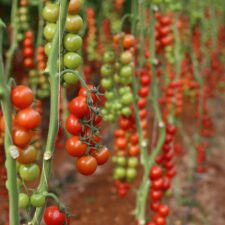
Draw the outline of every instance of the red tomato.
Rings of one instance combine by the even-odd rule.
[[[98,166],[99,165],[102,165],[106,163],[108,160],[110,156],[110,154],[107,148],[105,147],[103,148],[99,151],[94,151],[93,156],[97,161]]]
[[[98,100],[96,95],[93,90],[94,88],[94,86],[92,85],[88,85],[88,89],[90,90],[90,94],[91,98],[92,99],[94,104],[98,101],[96,100]],[[86,97],[87,99],[88,96],[87,91],[83,86],[79,91],[78,95],[81,96]]]
[[[47,207],[44,213],[44,220],[46,224],[47,225],[65,225],[67,221],[67,223],[69,225],[70,223],[69,218],[66,218],[66,217],[65,213],[60,211],[58,207],[54,206],[51,206]]]
[[[71,115],[67,118],[66,123],[66,127],[67,131],[73,135],[79,135],[82,131],[82,126],[77,117],[73,115]]]
[[[150,192],[151,198],[153,201],[157,201],[161,200],[161,199],[163,196],[163,192],[155,190],[153,190]]]
[[[159,178],[159,179],[152,181],[152,187],[151,185],[152,189],[157,190],[161,190],[163,185],[163,179]]]
[[[20,85],[12,89],[11,96],[11,100],[13,105],[18,108],[21,109],[23,109],[29,107],[32,103],[34,97],[33,94],[32,90],[30,88],[23,85]]]
[[[170,211],[169,207],[166,205],[162,204],[161,206],[160,204],[158,211],[159,215],[163,217],[167,217]]]
[[[86,98],[83,96],[79,96],[75,98],[69,103],[69,108],[70,112],[79,118],[88,117],[89,117],[90,113],[90,111],[88,105],[86,101]]]
[[[14,128],[12,135],[13,143],[19,147],[23,148],[23,147],[27,146],[30,142],[32,138],[32,132],[24,129],[22,128],[18,128],[18,126],[15,130]]]
[[[119,149],[125,149],[127,147],[128,143],[126,138],[121,137],[117,139],[116,142],[116,147]]]
[[[158,215],[157,214],[154,218],[154,223],[155,221],[156,225],[166,225],[166,221],[165,218],[162,217]]]
[[[79,173],[80,172],[82,174],[87,176],[93,174],[97,168],[97,160],[92,156],[83,156],[78,159],[77,159],[76,163],[76,167]]]
[[[66,143],[66,149],[68,153],[69,154],[74,157],[80,157],[84,155],[87,149],[87,145],[86,144],[81,142],[79,137],[78,136],[74,136],[70,138],[69,138]]]
[[[150,175],[150,179],[152,180],[156,180],[160,178],[161,178],[162,174],[162,170],[160,166],[154,166],[151,168]]]
[[[41,117],[39,113],[35,110],[31,108],[26,108],[21,110],[17,113],[16,118],[17,121],[20,126],[26,129],[34,129],[38,127],[41,121]]]
[[[134,47],[135,43],[135,39],[133,35],[128,34],[126,35],[125,36],[123,40],[123,47],[125,48],[129,48]]]

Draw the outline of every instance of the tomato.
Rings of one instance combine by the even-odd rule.
[[[69,138],[66,143],[66,149],[68,153],[69,154],[74,157],[80,157],[84,155],[87,149],[87,145],[86,144],[81,142],[80,138],[78,136],[74,136],[70,138]]]
[[[149,222],[145,225],[156,225],[156,223],[154,222]]]
[[[30,200],[32,205],[33,206],[37,208],[37,207],[41,207],[45,204],[46,198],[43,194],[37,193],[36,193],[32,195]]]
[[[21,177],[24,181],[31,181],[35,179],[39,176],[40,172],[39,166],[37,164],[31,163],[32,164],[25,165],[21,165],[19,171],[19,173]]]
[[[64,46],[67,51],[69,51],[74,52],[79,50],[80,49],[81,49],[83,41],[81,37],[78,35],[69,33],[65,35],[64,38]]]
[[[41,121],[41,117],[38,111],[35,110],[31,108],[28,108],[21,110],[17,113],[16,118],[17,121],[20,126],[26,129],[34,129],[38,127]]]
[[[154,218],[154,223],[155,221],[156,225],[166,225],[166,220],[162,217],[158,215],[157,214]]]
[[[32,138],[32,132],[28,130],[18,127],[14,128],[16,129],[13,129],[12,135],[13,143],[19,147],[23,147],[22,148],[28,145],[30,142]]]
[[[101,84],[104,89],[108,89],[112,88],[113,84],[113,82],[111,78],[104,78],[101,80]]]
[[[44,213],[44,220],[46,224],[47,225],[65,225],[65,224],[69,225],[70,223],[69,218],[66,218],[66,216],[64,212],[61,212],[57,206],[51,206],[47,207]]]
[[[116,167],[114,171],[113,177],[115,178],[113,179],[119,180],[117,179],[122,179],[126,177],[126,172],[125,168],[121,167]]]
[[[120,157],[117,157],[116,162],[119,166],[125,166],[127,162],[126,157],[122,156],[118,156]]]
[[[152,211],[157,212],[159,208],[160,204],[161,203],[157,201],[153,201],[150,205],[150,209],[151,207]]]
[[[83,21],[82,18],[78,15],[68,15],[66,21],[65,27],[67,32],[73,33],[77,33],[78,32],[82,29],[83,25]]]
[[[167,217],[170,211],[169,207],[166,205],[162,204],[161,206],[160,204],[158,211],[159,215],[163,217]]]
[[[110,156],[110,154],[107,148],[105,147],[101,149],[99,150],[101,151],[98,151],[94,152],[93,157],[97,160],[97,164],[100,165],[101,165],[105,164],[108,160]]]
[[[16,107],[20,109],[23,109],[29,107],[32,103],[34,97],[33,94],[32,90],[28,87],[23,85],[20,85],[12,89],[11,94],[11,98],[12,104]]]
[[[78,80],[77,76],[73,73],[68,72],[64,74],[63,77],[63,81],[66,82],[67,85],[72,85],[76,84]],[[77,71],[73,71],[78,74],[80,73]]]
[[[163,172],[160,166],[154,166],[151,168],[150,175],[150,179],[152,180],[156,180],[162,177],[162,172]]]
[[[79,173],[80,173],[87,176],[93,174],[97,168],[97,160],[92,156],[83,156],[78,159],[77,159],[76,163],[76,167]]]
[[[113,75],[114,71],[113,66],[109,64],[104,64],[103,66],[102,64],[101,71],[101,75],[105,77],[109,77],[109,76]]]
[[[125,149],[127,147],[128,143],[126,138],[121,137],[117,139],[116,142],[116,147],[119,149]]]
[[[65,67],[69,68],[70,69],[77,69],[82,63],[82,59],[80,55],[74,52],[69,52],[65,54],[64,55],[64,59],[63,59]]]
[[[139,138],[137,134],[132,134],[130,138],[130,141],[132,145],[137,145],[139,142]]]
[[[43,32],[44,36],[47,41],[52,41],[54,37],[56,30],[56,24],[54,23],[49,23],[45,25]]]
[[[133,69],[130,65],[126,65],[122,67],[120,71],[120,76],[126,78],[130,78],[132,76],[133,72]]]
[[[138,156],[140,153],[140,149],[138,145],[133,145],[129,148],[128,152],[130,156]]]
[[[69,14],[77,14],[80,10],[82,6],[82,0],[70,0],[68,10]]]
[[[27,208],[27,207],[29,203],[29,196],[28,195],[24,193],[20,193],[19,196],[19,208],[23,209]]]
[[[55,23],[57,21],[59,13],[59,5],[57,4],[51,3],[47,3],[44,8],[42,13],[43,17],[47,22],[51,23]]]
[[[161,191],[156,190],[152,190],[150,193],[151,199],[154,201],[160,201],[163,196],[163,192]]]
[[[66,123],[66,127],[67,131],[73,135],[77,135],[81,133],[82,131],[82,126],[77,117],[73,115],[71,115],[67,118]]]
[[[135,168],[131,168],[130,166],[130,168],[128,167],[126,171],[126,177],[128,181],[133,181],[137,175],[137,170]]]
[[[122,53],[120,57],[120,62],[121,60],[122,64],[130,64],[132,62],[133,58],[133,56],[131,52],[130,51],[126,51]]]
[[[90,92],[91,96],[91,98],[94,104],[96,103],[98,99],[97,100],[97,96],[94,92],[94,88],[96,88],[92,85],[88,85],[88,88]],[[87,99],[88,95],[86,88],[82,87],[81,88],[79,91],[78,95],[81,96],[86,97]]]
[[[70,112],[76,116],[77,116],[77,118],[89,117],[90,113],[90,112],[87,102],[86,103],[86,98],[83,96],[79,96],[75,98],[69,103],[69,108]]]
[[[125,36],[123,40],[123,47],[127,49],[128,48],[134,47],[135,43],[135,39],[133,35],[128,34],[126,35]]]
[[[103,62],[106,63],[110,63],[110,64],[114,62],[115,60],[115,55],[113,51],[109,51],[105,52],[105,53],[103,57]]]
[[[134,168],[138,166],[138,159],[135,157],[129,157],[128,162],[128,167]]]
[[[51,49],[52,44],[53,43],[49,42],[47,43],[46,43],[44,47],[45,53],[48,57],[49,54]]]
[[[4,132],[5,127],[4,124],[4,117],[2,115],[0,118],[0,131],[3,132]]]
[[[156,180],[153,180],[152,183],[152,187],[151,185],[152,189],[157,190],[161,190],[163,186],[163,180],[164,179],[160,178]]]
[[[15,160],[18,160],[16,161],[22,164],[28,164],[32,163],[37,159],[38,151],[37,149],[32,146],[27,147],[26,149],[22,150],[23,149],[18,149],[19,151],[19,157]]]

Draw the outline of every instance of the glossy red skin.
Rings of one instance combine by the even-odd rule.
[[[155,190],[161,190],[163,185],[163,179],[161,178],[158,179],[153,181],[152,182],[151,188]]]
[[[78,118],[82,118],[91,116],[90,115],[90,111],[88,105],[86,101],[86,97],[82,96],[79,96],[75,98],[69,103],[69,108],[70,112],[76,116]]]
[[[71,115],[67,118],[66,123],[66,128],[69,133],[73,135],[79,135],[82,131],[82,126],[77,117],[73,115]]]
[[[12,139],[13,137],[13,143],[19,147],[23,148],[23,147],[27,146],[30,142],[32,138],[32,132],[24,129],[22,128],[17,128],[13,130]]]
[[[170,210],[168,206],[163,204],[159,206],[158,211],[159,215],[163,217],[167,217],[169,214]]]
[[[38,127],[41,121],[41,117],[39,113],[35,110],[31,108],[27,108],[19,111],[16,116],[17,124],[26,129],[34,129]]]
[[[101,165],[105,164],[108,160],[110,156],[110,154],[107,148],[105,147],[103,148],[99,151],[95,151],[93,155],[96,160],[97,160],[97,164],[100,165]]]
[[[92,90],[94,87],[93,85],[88,85],[88,87],[90,91],[90,95],[92,100],[93,100],[93,104],[96,104],[98,99],[96,98],[98,97],[94,94]],[[78,95],[81,96],[86,97],[87,99],[88,95],[87,91],[83,86],[79,91]]]
[[[11,98],[12,104],[16,107],[20,109],[23,109],[28,107],[32,104],[34,96],[32,91],[29,87],[22,85],[20,85],[12,89],[11,94]]]
[[[159,215],[156,215],[154,218],[154,223],[155,221],[156,225],[166,225],[166,221],[165,218]]]
[[[163,196],[163,192],[155,190],[152,190],[150,193],[152,201],[157,201],[161,200],[161,199]]]
[[[128,143],[126,139],[126,138],[121,137],[117,139],[116,142],[116,147],[119,149],[125,149],[127,147]]]
[[[163,172],[160,166],[154,166],[151,168],[150,175],[150,179],[152,180],[156,180],[162,177],[162,172]]]
[[[88,176],[94,173],[97,168],[97,160],[92,156],[83,156],[78,159],[77,159],[76,163],[76,167],[78,171],[79,172],[84,175],[87,176]]]
[[[84,155],[87,149],[87,145],[86,144],[81,142],[79,137],[78,136],[74,136],[70,138],[69,138],[66,143],[66,149],[68,153],[69,154],[74,157],[80,157]]]
[[[55,206],[49,206],[51,207],[47,207],[44,213],[44,220],[46,224],[47,225],[63,225],[67,222],[68,225],[70,224],[70,222],[68,218],[66,218],[65,213],[59,211],[61,210],[57,209],[59,208]]]

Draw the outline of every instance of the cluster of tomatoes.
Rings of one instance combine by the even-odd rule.
[[[100,114],[100,110],[98,106],[99,102],[98,89],[89,84],[87,89],[83,87],[79,90],[78,96],[72,99],[69,103],[69,110],[70,114],[66,121],[66,128],[69,133],[74,135],[68,139],[66,143],[66,149],[69,155],[79,158],[76,161],[76,167],[79,172],[84,175],[90,175],[94,173],[98,165],[103,165],[107,161],[109,157],[109,153],[108,149],[100,144],[101,139],[99,130],[98,126],[102,119]]]
[[[33,32],[29,31],[27,31],[26,30],[25,35],[23,43],[23,52],[24,62],[24,66],[26,69],[30,69],[34,67],[34,62],[33,57],[34,59],[34,45],[33,47],[34,37]]]
[[[132,80],[132,76],[134,76],[134,60],[133,53],[135,44],[135,40],[133,36],[128,34],[120,33],[114,36],[113,40],[115,51],[108,51],[104,54],[103,63],[104,63],[101,68],[101,73],[103,77],[101,81],[101,85],[105,90],[105,94],[106,102],[102,111],[103,116],[106,121],[114,122],[120,115],[125,116],[131,115],[132,111],[130,107],[133,102],[133,98],[132,91],[130,87]],[[121,52],[119,47],[123,47],[123,51]]]

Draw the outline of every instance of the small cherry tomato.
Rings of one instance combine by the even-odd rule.
[[[98,151],[94,151],[94,153],[92,154],[95,159],[97,160],[97,164],[100,165],[101,165],[105,164],[108,160],[110,156],[110,154],[107,148],[105,147],[103,148]]]
[[[66,149],[68,153],[69,154],[74,157],[80,157],[84,155],[87,149],[87,145],[86,144],[81,142],[80,138],[78,136],[74,136],[70,138],[69,138],[66,143]]]
[[[32,138],[32,132],[28,130],[18,127],[16,127],[13,131],[12,135],[13,143],[17,146],[22,148],[28,145],[30,142]]]
[[[93,174],[97,168],[97,160],[92,156],[83,156],[78,159],[77,159],[76,163],[76,167],[79,173],[80,173],[87,176]]]

